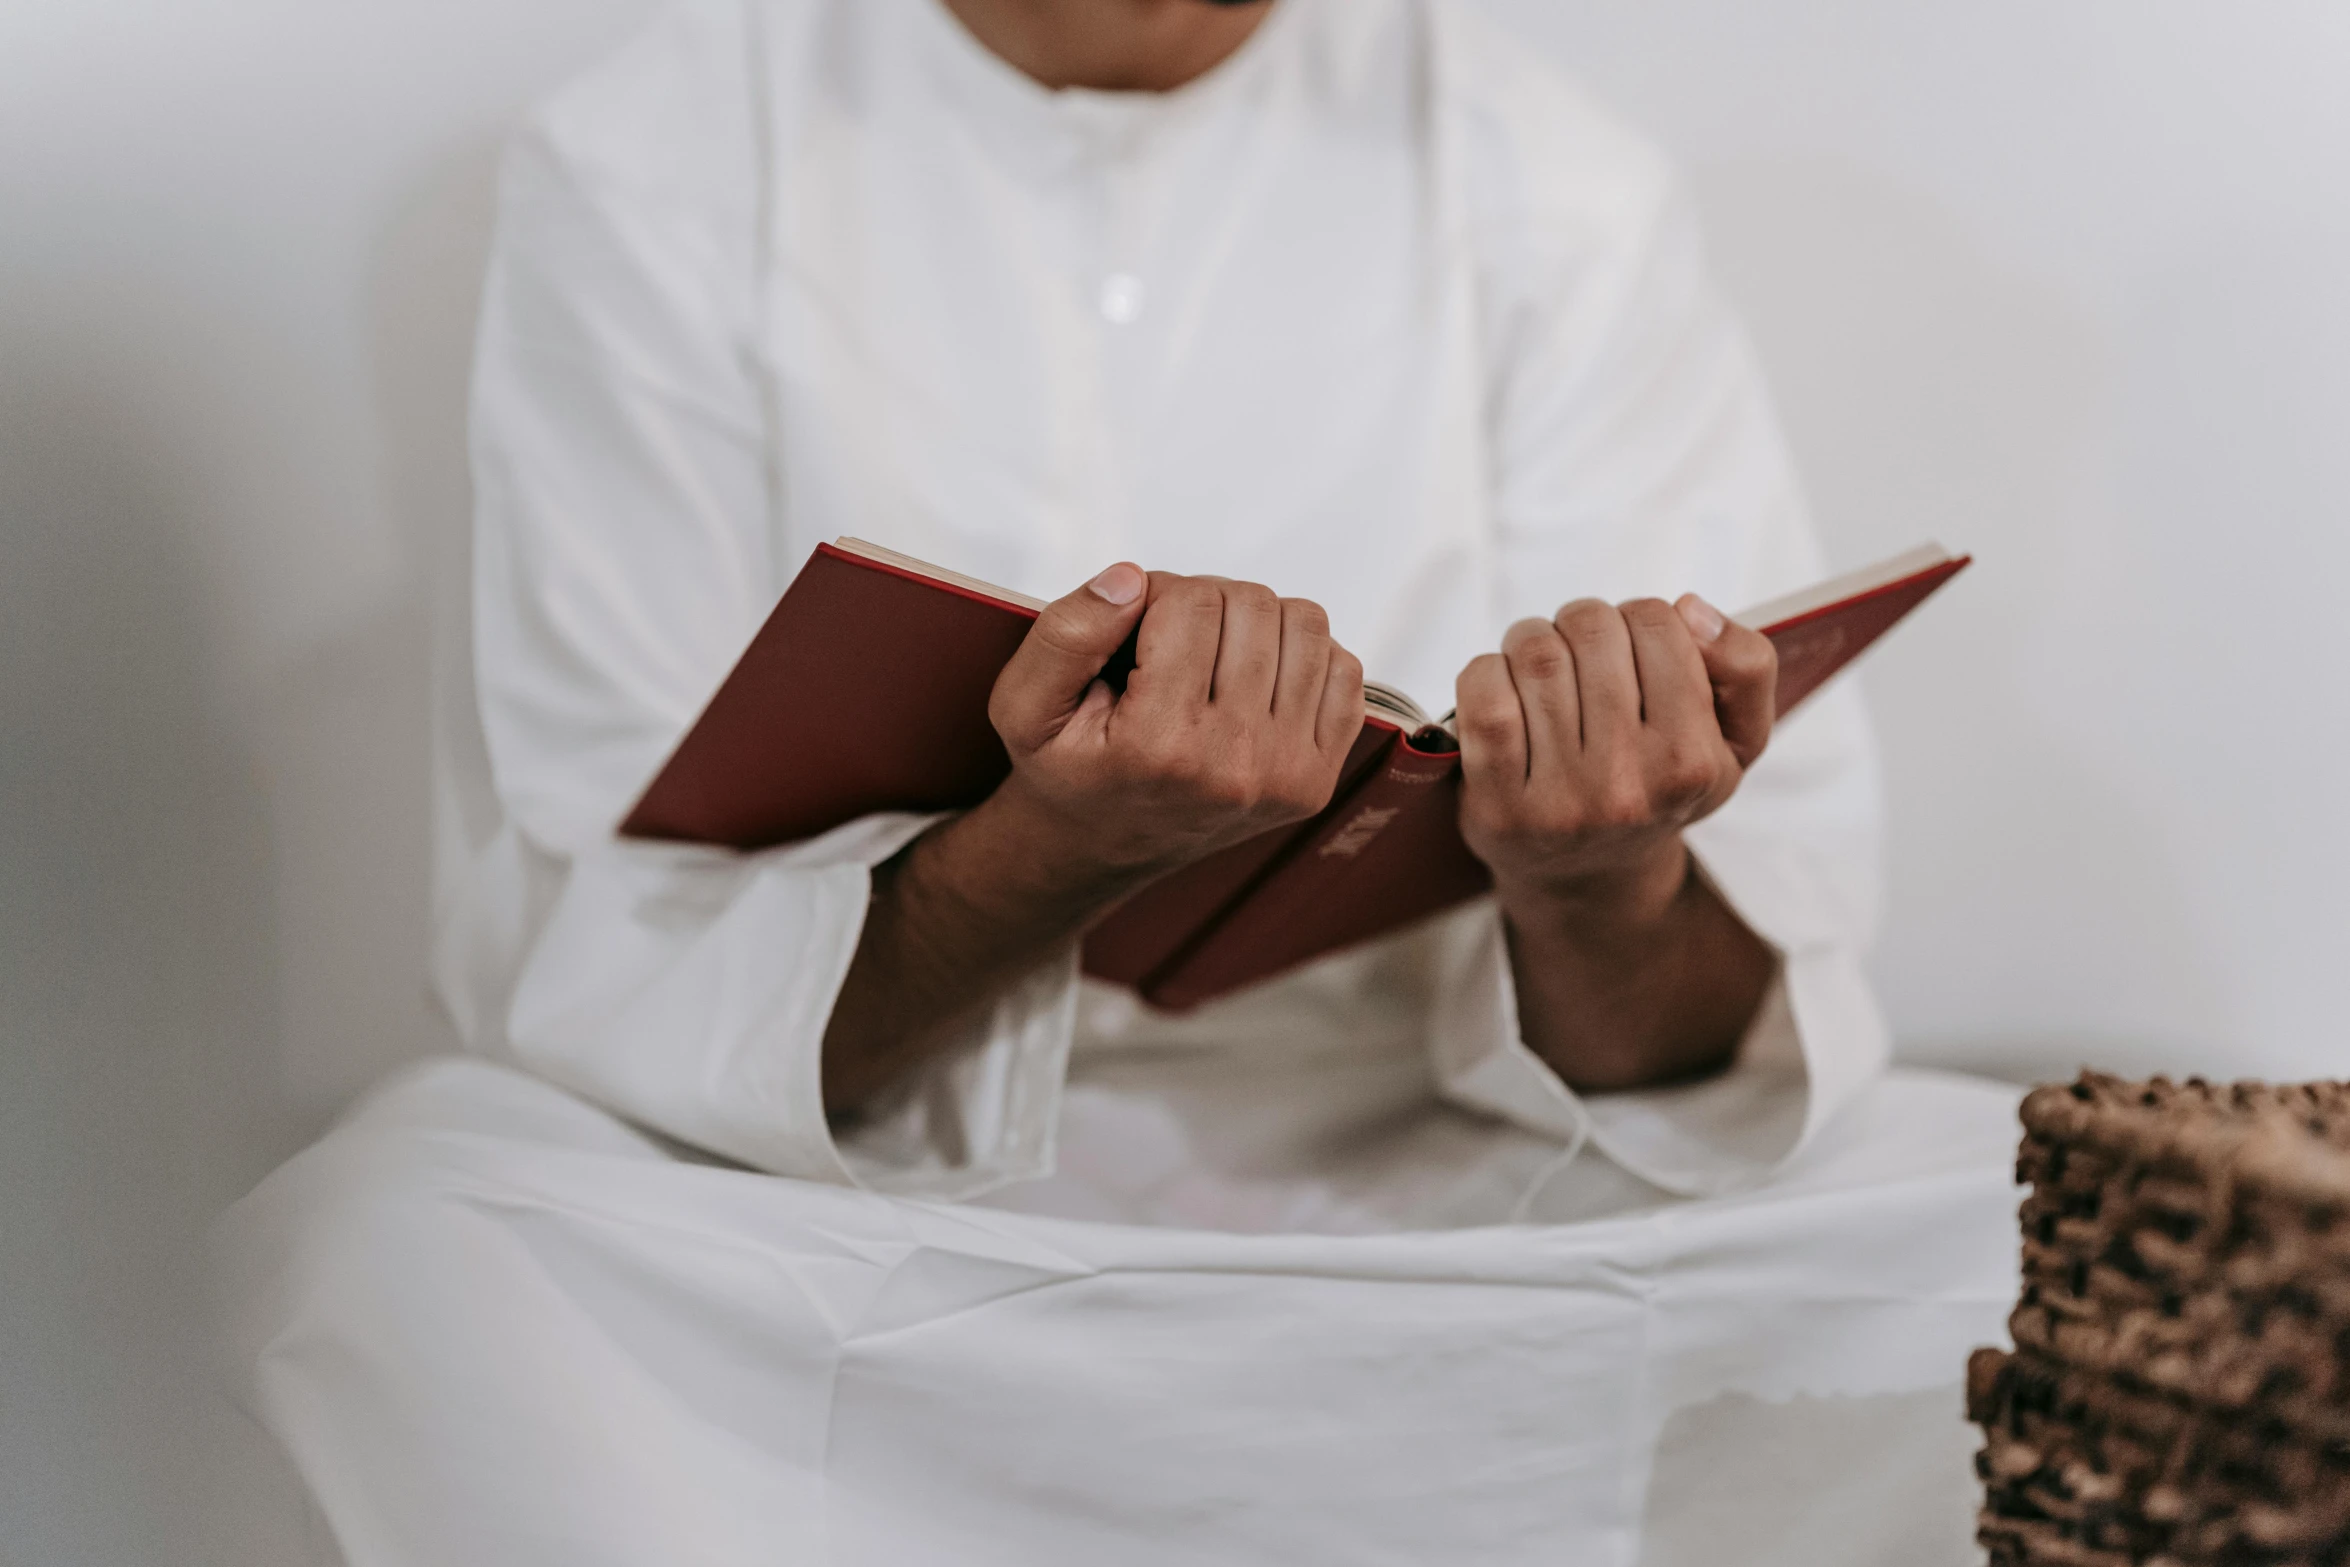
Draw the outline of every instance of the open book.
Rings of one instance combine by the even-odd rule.
[[[807,838],[870,812],[959,810],[984,799],[1010,767],[986,714],[991,687],[1044,603],[848,537],[817,549],[621,827],[625,835],[754,849]],[[1141,890],[1099,923],[1084,942],[1086,972],[1130,987],[1160,1008],[1185,1009],[1441,911],[1487,891],[1490,879],[1457,832],[1459,756],[1450,728],[1391,687],[1365,682],[1366,720],[1323,812],[1212,855]],[[1771,639],[1779,652],[1778,713],[1786,714],[1970,561],[1931,544],[1736,616]]]

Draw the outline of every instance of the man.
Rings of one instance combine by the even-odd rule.
[[[973,1229],[917,1248],[963,1269],[917,1315],[970,1328],[1011,1253],[1160,1244],[1004,1214],[1307,1237],[1558,1220],[1746,1186],[1776,1168],[1878,1069],[1885,1042],[1858,964],[1873,905],[1874,768],[1855,695],[1832,690],[1772,736],[1770,648],[1718,611],[1811,581],[1821,567],[1747,350],[1705,279],[1687,212],[1659,158],[1450,0],[704,0],[538,111],[510,156],[476,369],[475,708],[453,754],[435,979],[468,1041],[534,1074],[449,1066],[408,1082],[249,1201],[237,1224],[257,1393],[355,1558],[484,1561],[592,1513],[599,1560],[733,1560],[845,1472],[843,1348],[892,1289],[807,1284],[810,1236],[873,1265],[857,1226],[943,1223],[916,1199],[970,1201]],[[845,532],[1054,600],[994,689],[1011,777],[959,818],[882,817],[749,857],[618,841],[612,829],[817,541]],[[1493,899],[1179,1018],[1078,978],[1076,939],[1154,876],[1325,803],[1358,724],[1362,671],[1459,702],[1465,837],[1494,873]],[[765,1267],[824,1302],[805,1330],[732,1292]],[[917,1490],[997,1442],[957,1438],[936,1381],[914,1423],[947,1446]],[[744,1405],[723,1387],[804,1362],[834,1369]],[[830,1525],[903,1560],[910,1495],[888,1522]],[[1094,676],[1139,627],[1139,667],[1116,698]],[[1195,1324],[1185,1358],[1219,1364],[1191,1306],[1119,1318]],[[1000,1418],[1045,1408],[1050,1374],[1032,1366]],[[1508,1396],[1466,1372],[1432,1385],[1487,1409]],[[1362,1513],[1338,1509],[1313,1536],[1339,1560]],[[1039,1514],[1084,1518],[1127,1468]],[[1213,1424],[1254,1398],[1263,1378],[1203,1402]],[[1003,1356],[992,1340],[946,1357],[956,1377]],[[1485,1528],[1434,1512],[1412,1525],[1456,1541]],[[1262,1534],[1215,1537],[1230,1560],[1275,1551]],[[1501,1552],[1555,1549],[1555,1519]],[[558,1212],[600,1237],[550,1238]],[[1288,1314],[1270,1283],[1248,1309]],[[1043,1467],[1082,1468],[1085,1439]]]

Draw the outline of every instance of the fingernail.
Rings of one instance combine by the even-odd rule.
[[[1106,569],[1088,584],[1089,590],[1112,605],[1123,606],[1135,601],[1146,585],[1146,578],[1138,568],[1122,561]]]
[[[1700,642],[1710,643],[1719,638],[1725,628],[1726,622],[1722,614],[1703,599],[1694,594],[1684,595],[1677,606],[1685,622]]]

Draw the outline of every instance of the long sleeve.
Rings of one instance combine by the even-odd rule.
[[[533,116],[508,153],[475,367],[472,437],[476,489],[471,662],[487,802],[446,866],[435,952],[439,989],[467,1040],[680,1141],[777,1173],[952,1197],[1049,1168],[1051,1116],[1071,1032],[1073,959],[1051,966],[977,1022],[968,1048],[932,1074],[868,1148],[836,1146],[820,1101],[819,1046],[870,899],[870,871],[926,826],[924,817],[868,817],[810,842],[748,855],[619,840],[614,826],[722,678],[799,561],[778,518],[760,333],[760,50],[749,9],[710,3],[678,10]]]
[[[1488,151],[1474,171],[1467,223],[1478,251],[1495,500],[1495,622],[1552,614],[1563,596],[1674,596],[1693,589],[1730,612],[1824,575],[1793,472],[1750,349],[1707,277],[1693,218],[1660,157],[1573,101],[1513,119],[1507,156],[1470,125],[1469,152]],[[1466,919],[1450,939],[1444,1015],[1461,1021],[1438,1049],[1439,1072],[1455,1097],[1557,1137],[1589,1140],[1632,1172],[1674,1191],[1711,1192],[1753,1180],[1790,1156],[1884,1063],[1887,1039],[1861,965],[1876,915],[1878,784],[1874,751],[1857,690],[1844,681],[1791,715],[1729,805],[1687,835],[1701,874],[1779,957],[1778,974],[1730,1069],[1694,1087],[1577,1098],[1522,1044],[1497,912]],[[1508,119],[1512,94],[1567,93],[1515,71],[1485,96]]]

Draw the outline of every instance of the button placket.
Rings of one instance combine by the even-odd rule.
[[[1133,209],[1145,130],[1142,117],[1131,104],[1102,99],[1084,101],[1082,118],[1101,197],[1100,272],[1094,285],[1094,306],[1102,322],[1111,327],[1126,327],[1138,320],[1146,307],[1148,290],[1135,261],[1137,222]]]

